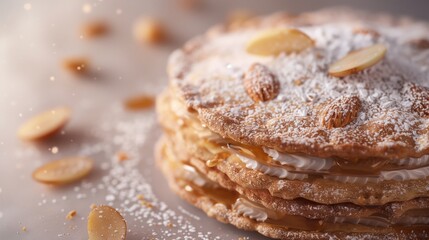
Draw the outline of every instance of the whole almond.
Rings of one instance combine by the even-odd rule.
[[[244,87],[247,93],[255,102],[266,101],[273,99],[277,96],[279,92],[280,84],[276,76],[272,73],[270,71],[267,67],[263,65],[258,63],[253,63],[244,75],[243,82]]]
[[[343,127],[347,125],[355,120],[361,108],[361,103],[360,99],[356,96],[343,96],[336,99],[325,106],[322,111],[320,117],[320,121],[321,125],[329,129]]]
[[[410,88],[411,94],[413,98],[413,102],[411,106],[411,110],[419,115],[419,116],[424,117],[429,117],[429,89],[422,86],[420,86],[413,84]]]
[[[251,54],[260,55],[264,56],[277,55],[283,52],[286,53],[300,52],[314,45],[314,42],[308,35],[297,29],[271,29],[261,33],[250,40],[247,45],[246,51]]]

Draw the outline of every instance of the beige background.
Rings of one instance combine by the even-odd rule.
[[[134,1],[104,0],[80,1],[14,1],[0,1],[0,235],[0,239],[86,239],[86,220],[90,204],[110,204],[119,209],[126,219],[130,230],[127,239],[171,239],[180,238],[237,239],[245,236],[251,239],[263,238],[258,235],[238,230],[209,218],[168,191],[165,181],[154,164],[153,153],[154,143],[160,132],[153,111],[144,111],[135,113],[122,110],[122,101],[127,97],[140,93],[157,94],[166,84],[165,64],[169,53],[189,38],[204,31],[208,26],[223,20],[229,11],[239,8],[249,9],[261,14],[284,10],[295,12],[339,4],[412,16],[429,19],[427,1],[404,1],[400,0],[376,1],[319,1],[243,0],[205,1],[199,10],[192,12],[182,11],[173,0]],[[47,187],[31,180],[31,172],[43,163],[54,159],[73,155],[88,155],[96,161],[96,168],[89,178],[82,182],[60,188]],[[62,134],[46,142],[35,144],[23,143],[16,138],[16,130],[23,121],[39,111],[60,105],[69,106],[73,111],[72,119]],[[149,47],[136,43],[131,35],[132,24],[139,16],[156,16],[164,22],[170,35],[170,42],[158,47]],[[77,78],[61,69],[61,60],[71,56],[88,56],[94,74],[86,78]],[[91,41],[79,38],[79,30],[82,23],[94,19],[99,19],[107,22],[113,31],[105,38]],[[113,155],[120,150],[126,150],[132,157],[125,165],[117,165]],[[144,194],[147,199],[155,205],[154,209],[146,209],[137,204],[135,198],[138,193]],[[79,214],[71,221],[65,220],[66,213],[74,208]],[[91,8],[91,12],[85,14],[82,8],[87,3]],[[59,150],[55,155],[49,150],[56,146]]]

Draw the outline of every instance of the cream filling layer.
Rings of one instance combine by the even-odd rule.
[[[261,163],[257,161],[239,154],[235,155],[244,163],[246,167],[263,173],[270,176],[274,176],[280,178],[285,178],[293,180],[302,180],[309,177],[307,174],[293,173],[292,173],[285,169],[280,167],[275,167],[266,165]]]
[[[399,181],[419,179],[425,178],[429,176],[429,155],[418,158],[414,158],[402,159],[393,161],[395,164],[406,167],[413,167],[426,166],[421,168],[396,170],[388,171],[381,171],[379,177],[342,176],[331,176],[325,175],[324,178],[346,183],[360,183],[364,184],[370,182],[378,182],[388,180],[394,180]],[[334,160],[307,156],[303,156],[292,154],[281,153],[273,149],[263,147],[264,152],[268,154],[274,161],[276,161],[282,165],[289,165],[302,170],[312,170],[316,171],[329,170],[334,164]],[[245,163],[246,167],[259,171],[271,176],[275,176],[281,178],[285,178],[293,180],[301,180],[307,178],[308,174],[292,173],[285,169],[266,165],[238,154],[236,155]],[[189,113],[182,102],[175,100],[171,100],[172,108],[177,116],[189,118]],[[220,136],[212,132],[204,126],[196,127],[197,124],[193,124],[199,137],[207,139],[215,138],[216,140]]]
[[[292,154],[280,153],[276,150],[265,147],[263,147],[263,151],[269,155],[272,159],[278,162],[282,165],[288,165],[293,166],[300,169],[307,170],[315,170],[317,171],[330,169],[333,165],[333,161],[330,159],[326,159],[314,157],[307,157]]]
[[[346,183],[359,183],[364,184],[370,182],[377,182],[389,180],[394,180],[399,181],[420,179],[425,178],[429,176],[429,166],[425,167],[408,170],[406,169],[401,170],[385,171],[381,171],[379,177],[371,177],[349,176],[331,176],[327,175],[323,176],[324,178],[341,182]],[[292,180],[300,180],[308,178],[308,174],[298,173],[294,173],[280,167],[276,167],[263,164],[255,160],[236,153],[235,155],[244,163],[247,168],[258,171],[270,176],[274,176],[280,178],[284,178]]]
[[[253,219],[257,221],[262,222],[266,221],[268,218],[268,214],[265,210],[258,206],[257,206],[249,201],[239,197],[233,205],[233,209],[240,215]]]
[[[196,185],[200,187],[207,185],[208,185],[209,182],[197,172],[195,168],[191,166],[187,165],[183,165],[183,168],[185,173],[183,177],[187,180],[190,181]]]
[[[338,223],[346,223],[351,224],[385,228],[390,226],[394,224],[405,225],[429,224],[429,217],[423,216],[403,216],[395,223],[392,222],[385,218],[376,216],[360,217],[356,217],[338,216],[331,219],[327,222]],[[270,210],[260,206],[246,199],[242,198],[238,198],[232,207],[238,214],[255,220],[260,222],[264,222],[268,219],[275,219],[279,217],[279,215],[274,213]]]

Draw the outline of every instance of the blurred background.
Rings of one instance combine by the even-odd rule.
[[[391,13],[399,17],[407,16],[423,20],[429,20],[429,1],[425,0],[329,0],[307,1],[279,0],[149,0],[132,1],[108,0],[77,0],[73,1],[41,0],[0,1],[0,239],[86,239],[86,220],[90,203],[107,204],[119,209],[127,221],[129,230],[128,239],[256,239],[264,239],[258,235],[238,230],[212,220],[171,193],[155,165],[153,154],[154,143],[160,134],[153,108],[130,112],[124,104],[130,97],[143,95],[153,97],[167,85],[167,77],[165,71],[168,55],[190,38],[203,32],[213,24],[281,11],[296,13],[334,6],[347,6],[354,9]],[[59,188],[45,186],[35,182],[31,177],[32,170],[51,160],[75,155],[84,155],[93,158],[96,163],[95,171],[85,181]],[[57,106],[69,106],[73,112],[70,122],[61,134],[49,140],[35,144],[21,141],[16,137],[17,129],[25,120],[38,113]],[[135,197],[140,191],[157,209],[151,210],[135,204]],[[130,155],[130,162],[119,166],[113,157],[118,150],[126,150]],[[65,215],[72,209],[77,210],[76,219],[66,220]],[[85,66],[84,74],[76,69],[83,61]]]

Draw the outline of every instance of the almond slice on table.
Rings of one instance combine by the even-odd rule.
[[[77,57],[75,58],[70,58],[64,59],[63,63],[63,67],[68,71],[71,73],[78,75],[83,75],[87,73],[88,73],[89,67],[89,61],[85,58],[81,57]]]
[[[21,139],[26,140],[34,141],[35,140],[39,140],[50,136],[54,134],[60,130],[68,121],[72,112],[68,108],[64,107],[58,107],[35,116],[30,119],[21,126],[18,131],[18,135]]]
[[[71,157],[54,161],[46,164],[40,167],[33,172],[33,178],[37,181],[47,184],[51,184],[60,185],[69,183],[74,182],[83,178],[89,174],[93,167],[93,162],[91,159],[83,157]]]
[[[126,238],[127,228],[126,222],[119,212],[113,208],[109,206],[105,206],[101,205],[103,206],[98,206],[92,209],[88,217],[88,223],[87,228],[89,240],[121,240]]]
[[[153,107],[155,103],[155,98],[152,96],[146,95],[142,94],[144,95],[134,96],[129,98],[124,101],[124,106],[129,110],[140,110],[149,108]]]
[[[277,55],[283,52],[288,53],[299,52],[304,50],[314,45],[314,41],[306,34],[299,30],[295,29],[272,29],[263,32],[256,36],[248,42],[246,47],[246,51],[251,54],[260,55],[264,56]]]
[[[107,34],[109,30],[109,26],[105,22],[101,21],[92,21],[94,22],[89,22],[83,25],[81,30],[82,36],[89,39],[94,38],[100,37]]]
[[[383,59],[386,53],[387,49],[383,44],[378,44],[368,47],[364,48],[351,52],[336,62],[330,65],[329,70],[329,74],[336,77],[342,77],[350,75],[368,68],[374,65]]]
[[[162,23],[156,19],[152,18],[143,18],[138,20],[137,20],[135,24],[134,25],[133,33],[136,40],[140,42],[152,44],[157,44],[163,42],[166,38],[166,32]]]

